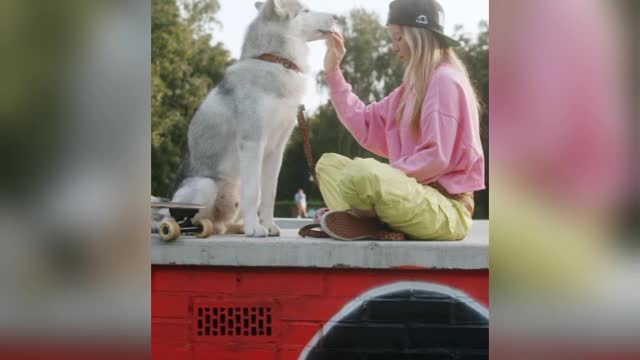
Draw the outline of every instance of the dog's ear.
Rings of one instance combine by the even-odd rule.
[[[277,16],[280,17],[285,17],[286,15],[286,13],[283,0],[272,0],[274,5],[274,10]]]
[[[261,7],[263,10],[264,15],[268,18],[287,18],[289,14],[286,9],[285,0],[267,0]],[[256,7],[259,5],[256,3]]]
[[[255,2],[254,7],[255,5],[256,10],[260,11],[263,7],[264,6],[264,2],[258,1],[259,2]]]

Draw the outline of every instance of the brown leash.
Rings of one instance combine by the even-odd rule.
[[[310,138],[308,124],[305,117],[304,110],[305,112],[305,105],[300,105],[298,110],[298,114],[297,118],[300,132],[303,140],[304,150],[308,166],[309,174],[313,179],[315,184],[319,187],[319,185],[315,169],[313,157],[311,149]]]

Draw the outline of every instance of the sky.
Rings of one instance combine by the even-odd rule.
[[[221,8],[216,18],[222,23],[222,28],[216,28],[214,32],[214,41],[221,41],[230,52],[235,59],[239,58],[246,28],[255,17],[256,11],[254,6],[255,0],[218,0]],[[452,35],[454,26],[458,24],[463,25],[466,32],[476,33],[480,20],[489,20],[489,0],[439,0],[445,11],[445,32]],[[304,99],[304,104],[309,114],[313,113],[318,106],[326,102],[328,95],[319,90],[315,78],[318,72],[322,70],[324,55],[326,48],[324,41],[309,42],[310,56],[309,61],[310,69],[307,75],[307,87]],[[385,21],[390,0],[306,0],[305,3],[313,10],[333,13],[346,16],[352,8],[362,8],[374,11],[380,15],[381,23]]]

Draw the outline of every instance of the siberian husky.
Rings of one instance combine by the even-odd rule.
[[[198,214],[213,221],[215,234],[240,230],[250,237],[279,236],[280,230],[274,222],[274,206],[278,176],[286,144],[295,126],[298,108],[303,98],[308,52],[307,42],[324,39],[329,32],[337,30],[338,17],[332,14],[311,11],[299,0],[270,0],[254,4],[260,13],[247,29],[240,59],[228,69],[223,79],[205,98],[190,123],[188,134],[188,150],[177,180],[177,188],[171,202],[193,203],[208,206]]]

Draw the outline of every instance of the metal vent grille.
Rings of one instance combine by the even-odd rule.
[[[255,306],[234,307],[197,306],[195,310],[196,320],[196,336],[209,337],[250,336],[250,337],[263,336],[272,336],[272,308]]]

